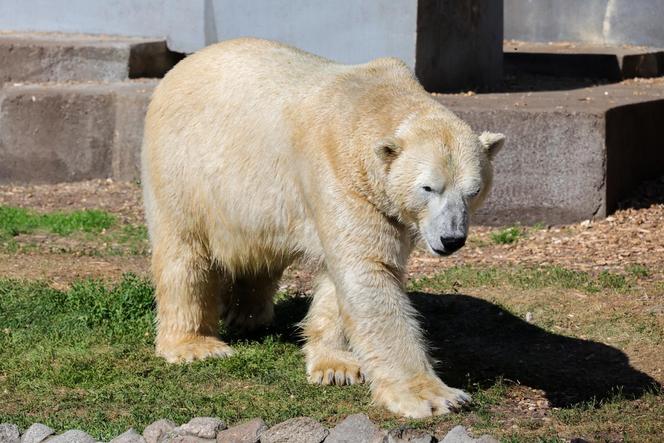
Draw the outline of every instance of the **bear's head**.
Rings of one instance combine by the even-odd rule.
[[[376,144],[374,151],[383,167],[382,181],[389,207],[388,212],[411,229],[417,238],[423,241],[429,251],[437,255],[449,255],[464,245],[468,234],[469,215],[480,206],[490,190],[492,179],[491,161],[504,144],[505,137],[501,134],[485,132],[478,136],[466,124],[451,113],[446,113],[442,115],[422,118],[413,116],[402,123],[393,136]]]

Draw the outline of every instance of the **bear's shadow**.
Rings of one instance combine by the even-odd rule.
[[[552,406],[566,407],[587,401],[608,399],[619,393],[629,398],[638,398],[645,393],[661,389],[657,381],[630,365],[628,357],[621,351],[601,343],[551,333],[521,319],[498,306],[478,298],[461,294],[434,295],[416,292],[408,294],[421,315],[420,319],[432,349],[433,357],[439,361],[438,370],[443,380],[451,386],[466,387],[470,383],[485,387],[493,385],[500,379],[506,379],[531,388],[542,390]],[[280,335],[284,340],[301,343],[297,324],[306,313],[311,299],[300,297],[289,299],[277,304],[274,324],[267,332]]]

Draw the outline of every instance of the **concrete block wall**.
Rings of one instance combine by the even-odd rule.
[[[0,183],[58,183],[110,177],[120,180],[137,180],[139,176],[141,144],[144,118],[150,96],[157,82],[153,80],[140,80],[106,83],[56,83],[16,85],[0,89]]]
[[[502,0],[411,0],[396,2],[389,0],[356,1],[352,0],[265,0],[261,1],[223,0],[0,0],[0,29],[23,31],[49,31],[117,34],[134,36],[165,37],[171,50],[188,53],[215,42],[245,36],[251,36],[277,40],[343,63],[362,63],[378,57],[391,56],[400,58],[413,68],[429,90],[444,91],[477,89],[482,90],[496,87],[502,75]]]
[[[505,20],[505,38],[510,39],[533,41],[578,41],[615,44],[623,44],[664,47],[664,1],[660,0],[504,0]]]

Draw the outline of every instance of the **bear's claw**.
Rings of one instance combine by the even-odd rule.
[[[336,385],[340,386],[347,385],[360,384],[365,382],[365,376],[360,367],[359,362],[353,359],[339,358],[329,358],[320,359],[320,360],[312,365],[309,369],[308,381],[313,384],[330,385]]]

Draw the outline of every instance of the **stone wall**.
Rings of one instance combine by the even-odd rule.
[[[122,35],[166,38],[170,50],[188,53],[218,41],[247,36],[277,40],[342,63],[363,63],[375,58],[388,56],[400,58],[415,70],[426,88],[435,91],[484,90],[493,88],[499,83],[502,73],[502,0],[414,0],[399,2],[380,0],[357,2],[353,0],[270,0],[256,1],[234,0],[107,0],[103,1],[75,0],[0,0],[0,30],[29,31],[48,31]]]
[[[664,47],[664,2],[660,0],[505,0],[505,38],[510,39],[533,41],[580,41],[602,43],[612,43]]]

